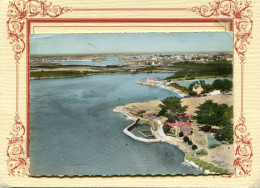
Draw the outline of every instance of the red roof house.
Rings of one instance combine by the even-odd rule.
[[[183,135],[186,136],[191,134],[191,123],[188,121],[184,122],[180,121],[178,121],[174,123],[169,123],[169,122],[164,125],[166,125],[171,127],[170,130],[171,133],[175,136],[179,136],[179,133],[182,132],[183,132]]]

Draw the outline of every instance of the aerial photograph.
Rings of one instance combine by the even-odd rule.
[[[146,33],[85,33],[63,34],[36,34],[30,35],[30,82],[30,172],[32,176],[99,176],[142,175],[220,175],[233,173],[234,140],[233,123],[233,32],[148,32]]]

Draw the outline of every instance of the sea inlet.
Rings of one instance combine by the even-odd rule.
[[[145,143],[134,140],[123,133],[123,129],[133,122],[125,119],[122,114],[112,112],[115,106],[122,105],[133,102],[140,102],[157,99],[163,99],[170,96],[174,96],[179,97],[178,94],[163,88],[146,86],[135,83],[137,81],[145,81],[147,77],[166,78],[174,73],[143,73],[139,74],[125,74],[95,75],[75,78],[32,80],[30,82],[30,137],[31,143],[30,147],[31,169],[32,176],[59,175],[139,175],[150,174],[154,175],[159,174],[201,174],[201,171],[189,165],[184,162],[184,153],[180,151],[177,147],[164,143]]]

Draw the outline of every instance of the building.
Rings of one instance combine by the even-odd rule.
[[[192,119],[190,115],[186,113],[180,113],[178,116],[179,121],[184,121],[182,122],[190,121]]]
[[[152,77],[148,77],[147,80],[147,82],[153,82],[154,80],[154,78]]]
[[[186,136],[191,134],[191,124],[188,120],[187,122],[178,121],[174,123],[166,123],[166,125],[170,127],[170,132],[175,136],[179,136],[179,133],[182,132],[183,132],[183,135]]]
[[[203,90],[203,89],[200,84],[198,84],[196,83],[193,87],[193,89],[192,90],[198,94],[200,94]]]
[[[215,91],[208,93],[211,95],[209,96],[218,95],[221,93],[220,90],[213,90]]]

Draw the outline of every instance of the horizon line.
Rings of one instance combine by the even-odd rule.
[[[198,54],[202,54],[219,53],[233,53],[233,51],[193,51],[185,52],[178,51],[174,52],[116,52],[118,53],[113,52],[109,52],[91,53],[74,53],[68,54],[70,53],[58,54],[30,54],[30,56],[54,56],[71,55],[75,55],[73,56],[80,55],[139,55],[144,54],[142,55],[149,54],[159,55],[164,54],[166,55],[171,54],[188,54],[193,53]]]

